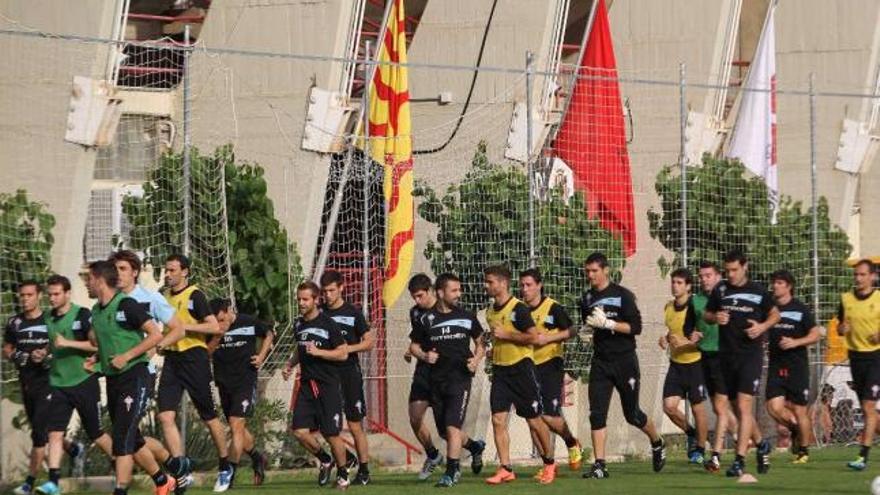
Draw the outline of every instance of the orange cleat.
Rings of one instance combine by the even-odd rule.
[[[167,480],[165,484],[155,487],[154,492],[155,495],[173,495],[175,491],[176,487],[176,479],[170,476],[167,476]]]
[[[583,457],[582,448],[579,442],[577,442],[576,445],[568,449],[569,459],[569,468],[573,471],[578,471],[581,469]]]
[[[514,481],[516,477],[514,473],[500,466],[493,476],[486,479],[486,483],[492,485],[497,485],[505,483]]]
[[[557,463],[548,465],[544,465],[542,472],[542,477],[538,480],[540,484],[551,484],[555,479],[557,471]]]

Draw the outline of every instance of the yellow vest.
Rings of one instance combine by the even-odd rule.
[[[847,348],[852,351],[869,352],[880,350],[880,344],[871,343],[869,338],[880,331],[880,291],[875,290],[865,300],[859,300],[852,291],[841,295],[841,302],[843,306],[845,320],[849,322],[850,327],[846,337]]]
[[[554,334],[560,331],[558,328],[548,328],[547,323],[554,323],[549,319],[551,307],[557,302],[550,298],[545,298],[539,306],[531,310],[531,315],[534,321],[539,334]],[[533,358],[536,365],[544,363],[558,357],[563,357],[563,346],[562,342],[555,342],[539,347],[535,345]]]
[[[496,341],[493,346],[492,355],[493,365],[508,366],[515,364],[524,359],[533,359],[533,347],[530,345],[520,345],[510,341]],[[520,332],[515,328],[511,318],[515,307],[520,302],[516,297],[511,297],[509,301],[499,310],[495,310],[493,305],[487,310],[486,317],[491,329],[497,326],[511,332]]]
[[[175,309],[178,320],[185,326],[199,323],[189,310],[191,295],[198,287],[194,285],[190,285],[180,293],[174,294],[170,289],[165,291],[164,296],[171,306]],[[185,337],[167,349],[167,350],[181,352],[193,348],[200,347],[207,348],[207,335],[193,332],[186,332]],[[164,328],[166,334],[168,331],[167,324]]]
[[[676,310],[674,301],[668,301],[665,307],[665,322],[670,334],[681,338],[685,338],[684,327],[687,314],[687,306],[681,310]],[[701,359],[701,353],[698,349],[688,351],[688,350],[671,351],[670,359],[674,362],[682,364],[687,364],[696,362]]]

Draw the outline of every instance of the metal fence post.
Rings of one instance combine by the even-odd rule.
[[[191,217],[191,115],[190,88],[190,77],[189,73],[191,52],[191,39],[190,26],[186,25],[184,31],[184,57],[182,78],[183,86],[183,158],[182,170],[183,174],[183,249],[184,255],[189,256],[191,249],[190,227]],[[181,402],[180,419],[180,431],[184,456],[186,454],[188,415],[188,407],[186,394],[185,393]]]
[[[815,73],[811,72],[809,78],[809,111],[811,187],[811,217],[812,247],[811,251],[813,284],[813,311],[818,321],[820,311],[819,246],[818,217],[818,188],[817,165],[816,101],[815,82]],[[817,389],[817,394],[821,394],[821,387],[822,371],[821,366],[813,366],[814,379]],[[815,344],[814,353],[817,362],[822,363],[822,339]],[[817,441],[821,438],[816,434]]]
[[[369,199],[370,191],[370,170],[372,166],[372,159],[370,137],[370,91],[372,80],[367,80],[365,86],[363,98],[364,102],[364,139],[363,202],[364,206],[363,219],[363,258],[362,309],[365,318],[369,321],[369,287],[370,265],[369,236],[369,227],[370,205]],[[366,73],[371,75],[375,73],[371,70],[372,56],[372,43],[368,39],[365,49]]]
[[[679,95],[680,103],[679,107],[680,115],[680,157],[679,157],[681,188],[680,198],[681,208],[681,267],[688,267],[687,211],[687,175],[686,138],[687,116],[686,95],[685,91],[686,85],[686,64],[682,62],[679,66]]]
[[[528,176],[529,191],[528,196],[529,234],[529,267],[537,267],[536,248],[535,202],[536,179],[534,175],[535,169],[533,165],[532,154],[533,133],[532,114],[532,81],[534,68],[533,67],[533,55],[531,51],[527,51],[526,54],[526,122],[526,168]]]

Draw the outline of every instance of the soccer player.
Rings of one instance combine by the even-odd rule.
[[[98,355],[86,361],[86,369],[97,365],[106,378],[107,405],[112,425],[112,453],[115,458],[115,472],[116,484],[113,495],[126,495],[131,482],[134,460],[133,455],[138,452],[140,458],[138,462],[152,478],[158,495],[167,495],[173,491],[176,484],[174,479],[164,474],[149,449],[145,447],[145,442],[138,425],[144,413],[152,391],[150,385],[155,381],[149,376],[152,372],[148,364],[148,351],[155,347],[163,338],[158,326],[136,301],[126,296],[118,290],[117,272],[113,263],[108,261],[98,261],[90,264],[87,284],[90,297],[96,298],[97,302],[92,309],[92,326],[89,339],[98,349]]]
[[[562,413],[564,376],[563,342],[573,336],[573,323],[566,311],[558,302],[544,295],[544,288],[540,271],[534,267],[519,273],[520,289],[523,301],[529,308],[538,333],[534,350],[535,369],[541,393],[543,413],[541,417],[551,431],[560,436],[568,449],[570,470],[579,470],[582,462],[582,450],[579,442],[572,433]],[[540,443],[533,435],[533,444],[539,447]],[[535,478],[540,478],[543,470],[539,470]],[[553,457],[554,451],[550,450],[548,457]],[[555,447],[551,441],[551,450]]]
[[[687,437],[689,462],[702,465],[704,461],[708,419],[703,403],[707,396],[702,367],[700,351],[690,338],[696,327],[696,318],[690,295],[693,284],[693,278],[689,270],[680,267],[670,274],[672,299],[665,305],[664,316],[667,333],[660,338],[659,345],[663,350],[670,348],[670,363],[663,387],[663,407],[665,413],[673,423],[684,431]],[[694,426],[689,425],[687,416],[678,408],[683,399],[690,402],[694,418]]]
[[[861,438],[861,448],[857,458],[846,465],[851,469],[860,471],[866,469],[870,450],[878,424],[876,402],[880,397],[880,292],[874,289],[876,267],[870,260],[862,259],[853,268],[854,289],[841,295],[841,300],[838,312],[838,334],[845,336],[854,387],[859,399],[864,416],[864,428]]]
[[[765,287],[748,279],[748,259],[740,250],[732,250],[724,256],[724,266],[727,278],[716,286],[707,304],[703,317],[707,322],[719,324],[720,345],[719,350],[729,400],[736,402],[735,410],[739,423],[735,460],[725,474],[730,477],[740,477],[745,471],[745,456],[748,450],[749,441],[754,439],[757,446],[756,457],[758,473],[766,473],[770,466],[769,456],[771,448],[769,442],[761,436],[754,414],[754,397],[759,391],[764,358],[763,345],[765,333],[779,321],[780,315]]]
[[[718,324],[707,322],[703,316],[709,297],[722,278],[721,270],[715,263],[705,260],[700,263],[699,274],[701,289],[692,295],[691,302],[696,316],[696,329],[691,335],[691,341],[697,343],[701,352],[701,360],[706,390],[712,401],[713,410],[716,416],[716,424],[711,457],[705,459],[704,468],[711,472],[719,472],[721,465],[721,453],[724,443],[725,432],[729,432],[732,438],[736,434],[737,428],[736,418],[731,409],[724,380],[719,353]]]
[[[186,336],[164,349],[165,359],[158,386],[158,414],[167,446],[172,456],[178,458],[183,457],[183,443],[176,421],[176,416],[184,391],[189,395],[201,419],[207,426],[217,450],[219,459],[219,471],[213,492],[223,492],[229,489],[234,472],[228,458],[228,451],[225,431],[216,413],[211,384],[213,377],[207,347],[208,336],[220,334],[219,324],[212,312],[205,294],[195,285],[189,283],[191,265],[187,256],[172,254],[166,258],[165,267],[166,288],[164,295],[169,304],[175,309],[177,318],[182,323]]]
[[[461,282],[455,275],[447,273],[438,276],[435,285],[438,300],[434,309],[427,314],[425,324],[417,326],[410,335],[411,342],[410,351],[414,356],[428,364],[431,395],[430,402],[437,429],[444,437],[447,443],[447,461],[446,472],[437,483],[437,487],[451,487],[457,484],[460,478],[460,456],[463,441],[462,428],[465,419],[470,393],[472,378],[485,353],[482,339],[483,329],[474,314],[458,306],[461,295]]]
[[[48,455],[49,481],[36,488],[37,494],[56,495],[60,493],[59,484],[64,437],[74,409],[78,413],[82,426],[90,440],[112,457],[110,436],[101,430],[101,396],[98,376],[86,370],[84,366],[88,357],[97,352],[97,348],[88,340],[91,327],[91,315],[90,311],[71,302],[71,285],[68,278],[55,274],[46,281],[46,290],[52,311],[47,320],[49,352],[53,357],[50,362],[49,379],[51,390],[50,406],[48,412]]]
[[[808,449],[812,427],[807,407],[809,399],[809,368],[807,347],[819,341],[821,336],[820,330],[810,309],[794,296],[795,280],[792,274],[786,270],[778,270],[771,275],[771,287],[775,302],[780,312],[780,321],[769,330],[769,362],[766,388],[767,410],[776,422],[790,430],[792,441],[792,449],[797,453],[794,463],[801,464],[808,462]]]
[[[580,304],[582,322],[592,330],[594,350],[588,386],[590,409],[591,436],[595,460],[591,468],[582,474],[584,478],[607,478],[609,474],[605,463],[606,425],[608,411],[613,391],[617,390],[626,421],[646,434],[651,444],[653,471],[658,472],[664,467],[666,458],[665,443],[658,433],[653,422],[639,407],[640,373],[635,337],[642,332],[642,319],[633,293],[610,280],[608,260],[601,252],[594,252],[587,257],[584,265],[590,288],[581,299]]]
[[[51,358],[48,348],[48,331],[44,313],[40,307],[42,287],[38,281],[27,280],[20,283],[17,290],[20,313],[9,318],[5,328],[3,349],[4,357],[13,362],[17,369],[25,411],[31,430],[32,447],[30,451],[30,459],[28,475],[25,481],[13,490],[16,495],[29,495],[33,490],[37,477],[45,459],[48,440],[48,416],[51,391],[49,376],[49,370]],[[67,452],[72,458],[84,454],[84,447],[78,443],[70,443]]]
[[[285,380],[290,380],[295,365],[300,365],[300,382],[296,397],[291,426],[293,434],[306,450],[315,455],[320,464],[318,486],[325,486],[329,481],[335,459],[337,470],[337,488],[344,489],[350,485],[346,463],[346,448],[340,436],[343,411],[343,399],[340,387],[340,365],[346,361],[348,356],[346,342],[341,330],[334,320],[319,310],[318,304],[320,289],[314,282],[308,281],[297,286],[297,299],[300,315],[294,325],[294,337],[297,343],[297,349],[287,362],[282,374]],[[318,429],[330,445],[333,458],[322,449],[317,438],[311,433]]]
[[[375,336],[361,311],[343,298],[344,282],[341,274],[334,270],[326,270],[320,278],[323,300],[322,311],[337,323],[342,332],[347,344],[348,355],[347,360],[340,369],[346,421],[355,443],[358,458],[349,455],[349,470],[357,464],[358,470],[353,482],[357,484],[366,485],[370,483],[368,441],[362,422],[365,415],[365,402],[363,378],[358,353],[371,350],[375,343]]]
[[[424,416],[430,406],[431,388],[429,375],[430,371],[428,363],[422,359],[417,359],[409,396],[409,414],[411,426],[416,437],[425,450],[426,459],[418,476],[421,481],[427,480],[436,468],[443,463],[444,458],[433,444],[430,432],[424,421]],[[410,311],[411,335],[422,335],[422,326],[429,325],[428,316],[438,301],[431,279],[422,272],[413,276],[409,281],[408,288],[415,304]],[[482,454],[485,448],[485,442],[481,440],[472,440],[464,432],[460,432],[463,447],[471,453],[471,468],[474,474],[479,474],[483,466]],[[429,349],[422,347],[420,357],[425,358]],[[405,356],[411,359],[413,355],[408,346]],[[439,431],[442,437],[446,435],[443,431]]]
[[[212,357],[215,380],[219,393],[221,406],[232,433],[232,438],[229,459],[233,469],[233,479],[238,467],[242,452],[246,452],[250,457],[254,474],[254,485],[261,485],[265,477],[266,457],[255,448],[254,438],[246,426],[246,419],[253,416],[256,401],[258,372],[271,349],[275,333],[251,315],[235,312],[229,299],[213,299],[210,304],[212,312],[217,319],[222,335],[213,339],[208,347],[213,349]],[[259,338],[261,342],[258,350],[256,345]]]
[[[530,429],[534,431],[542,453],[543,471],[539,483],[548,484],[554,481],[557,467],[553,457],[548,426],[541,418],[543,410],[541,393],[535,372],[533,344],[537,341],[537,330],[528,307],[510,293],[511,272],[506,266],[497,265],[488,267],[484,271],[484,285],[487,293],[494,301],[487,311],[486,317],[492,332],[493,341],[492,356],[493,361],[490,400],[494,437],[500,465],[495,474],[485,481],[489,484],[496,485],[516,480],[510,459],[508,422],[511,406],[515,406],[517,415],[525,419]]]

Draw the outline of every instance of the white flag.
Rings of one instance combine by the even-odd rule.
[[[776,121],[776,78],[774,18],[776,2],[772,0],[760,37],[755,56],[750,68],[745,84],[741,104],[727,151],[727,157],[738,159],[753,173],[764,178],[769,190],[769,198],[772,215],[771,220],[775,225],[778,208],[777,150]]]

